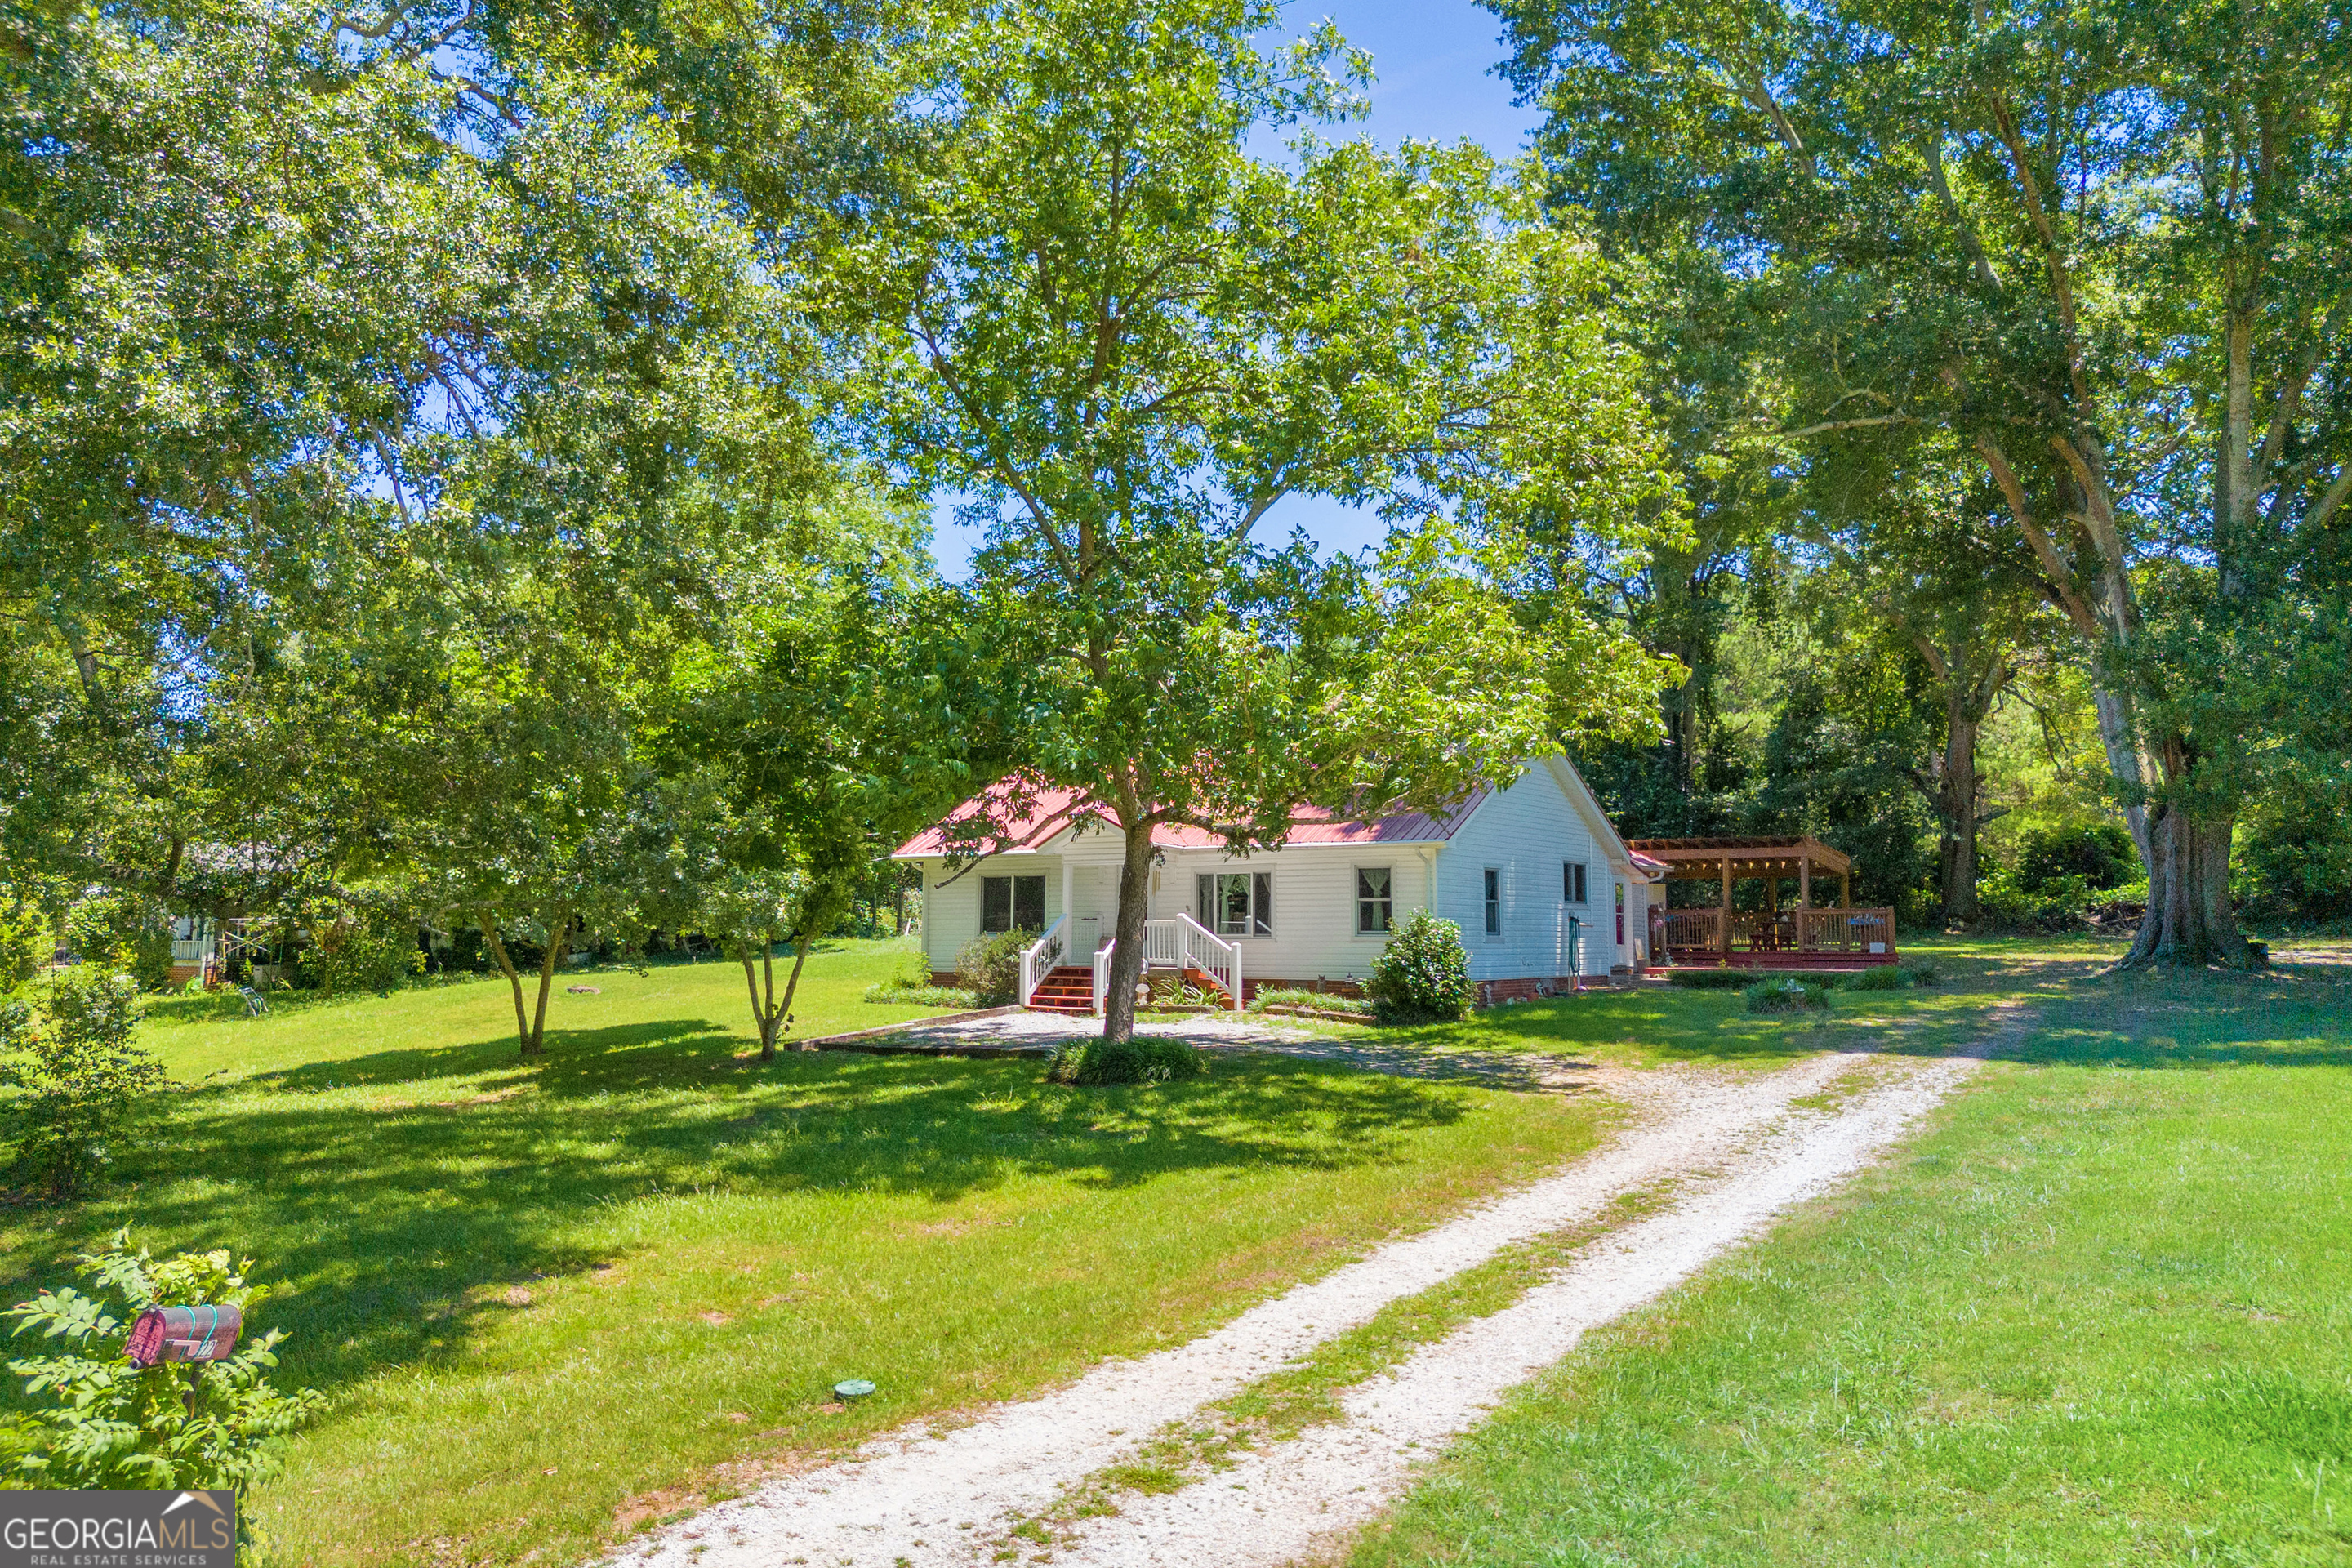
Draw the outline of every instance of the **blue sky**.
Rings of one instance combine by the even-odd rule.
[[[1406,138],[1478,140],[1499,157],[1519,153],[1537,118],[1533,110],[1514,106],[1509,86],[1489,72],[1502,56],[1499,18],[1465,0],[1307,0],[1288,8],[1287,29],[1295,37],[1328,15],[1350,42],[1370,52],[1377,78],[1369,119],[1351,128],[1352,133],[1389,143]],[[1276,504],[1260,526],[1260,536],[1275,540],[1299,527],[1326,550],[1351,551],[1379,542],[1384,528],[1374,515],[1315,498],[1293,497]],[[978,532],[955,525],[944,502],[937,509],[935,551],[943,572],[952,579],[965,576]]]

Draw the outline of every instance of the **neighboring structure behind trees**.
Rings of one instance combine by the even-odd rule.
[[[1358,822],[1302,811],[1280,847],[1236,857],[1212,833],[1170,826],[1156,830],[1148,918],[1175,933],[1201,931],[1190,952],[1236,950],[1243,998],[1260,988],[1361,982],[1391,931],[1417,907],[1459,924],[1486,1001],[1565,990],[1572,973],[1601,978],[1647,963],[1649,881],[1571,763],[1557,756],[1535,760],[1506,788],[1482,791],[1444,817],[1409,814]],[[952,857],[948,826],[985,805],[971,802],[896,852],[922,869],[922,939],[931,969],[944,984],[962,945],[982,932],[1020,929],[1059,935],[1058,968],[1083,971],[1112,940],[1122,843],[1084,799],[1045,790],[994,851],[973,860]]]

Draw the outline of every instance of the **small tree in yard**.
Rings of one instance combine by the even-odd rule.
[[[812,945],[842,918],[880,854],[953,797],[938,751],[942,733],[908,667],[927,658],[913,627],[909,521],[854,492],[825,510],[823,525],[793,531],[760,560],[733,566],[725,578],[732,615],[707,641],[683,652],[673,671],[657,724],[667,847],[643,906],[664,923],[712,935],[742,964],[763,1062],[774,1059]],[[781,995],[773,958],[780,943],[793,951]]]
[[[632,923],[647,832],[651,772],[635,755],[640,717],[623,647],[571,627],[562,610],[541,604],[520,585],[527,574],[518,565],[505,587],[517,605],[509,613],[481,612],[445,634],[437,650],[444,668],[412,718],[386,723],[382,767],[399,770],[413,795],[401,822],[403,865],[413,871],[416,905],[478,928],[495,967],[510,984],[520,1056],[544,1055],[546,1015],[553,983],[581,930],[615,929]],[[507,944],[513,938],[539,948],[536,973],[528,976]]]
[[[37,989],[33,1003],[0,996],[0,1082],[15,1092],[0,1110],[0,1121],[15,1152],[9,1175],[21,1187],[59,1201],[82,1193],[110,1159],[110,1142],[140,1097],[163,1079],[164,1069],[132,1039],[138,1020],[138,985],[132,978],[85,963],[65,971]]]
[[[1375,962],[1366,988],[1380,1023],[1396,1025],[1454,1021],[1467,1016],[1475,1000],[1475,987],[1469,974],[1469,960],[1456,923],[1435,917],[1426,908],[1414,910],[1390,940]]]
[[[998,701],[1023,773],[954,836],[979,853],[1044,784],[1079,792],[1085,826],[1117,835],[1122,847],[1105,1038],[1131,1035],[1155,832],[1168,824],[1206,828],[1241,853],[1279,842],[1304,804],[1360,815],[1448,807],[1482,784],[1506,782],[1559,718],[1544,654],[1441,531],[1399,535],[1377,566],[1255,543],[1252,532],[1286,495],[1321,494],[1407,516],[1454,498],[1469,509],[1507,508],[1523,465],[1584,463],[1575,484],[1552,472],[1533,489],[1609,526],[1624,475],[1649,464],[1652,445],[1629,373],[1582,329],[1598,263],[1570,238],[1512,226],[1506,181],[1475,150],[1299,143],[1295,173],[1248,155],[1259,127],[1346,117],[1358,64],[1328,29],[1270,56],[1256,39],[1281,14],[1257,0],[1175,0],[1142,10],[1104,0],[1035,0],[967,13],[942,44],[952,67],[916,94],[929,151],[847,259],[838,308],[867,335],[877,374],[864,417],[910,484],[970,497],[964,516],[987,527],[965,615],[1020,662]],[[1588,650],[1570,719],[1616,722],[1649,689],[1614,677],[1639,655],[1605,637]]]

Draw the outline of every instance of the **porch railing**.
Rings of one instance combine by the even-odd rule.
[[[1239,945],[1216,935],[1188,914],[1179,914],[1173,922],[1149,922],[1149,924],[1180,924],[1182,946],[1173,965],[1181,971],[1196,968],[1216,981],[1230,997],[1233,1009],[1239,1010],[1242,1005],[1242,951]]]
[[[1094,955],[1092,985],[1093,1009],[1098,1015],[1103,1013],[1107,997],[1112,954],[1117,945],[1116,939],[1098,949]]]
[[[1066,944],[1066,929],[1068,918],[1066,914],[1051,923],[1043,935],[1023,953],[1018,994],[1021,1005],[1026,1006],[1040,984],[1059,964]]]
[[[1186,913],[1171,920],[1147,921],[1144,934],[1145,973],[1156,969],[1203,973],[1225,990],[1234,1011],[1242,1007],[1243,960],[1240,946],[1217,936]],[[1115,940],[1095,952],[1093,967],[1093,999],[1096,1012],[1102,1012],[1108,996],[1111,962],[1117,944]]]

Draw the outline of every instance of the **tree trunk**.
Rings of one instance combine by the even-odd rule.
[[[484,935],[486,943],[501,972],[509,981],[517,1022],[520,1053],[525,1058],[539,1054],[540,1047],[531,1028],[520,976],[500,939],[492,912],[485,909],[477,910],[478,923]]]
[[[1662,689],[1659,700],[1671,782],[1678,797],[1687,804],[1696,788],[1695,750],[1697,738],[1697,723],[1694,708],[1697,676],[1695,671],[1679,685]]]
[[[2147,770],[2139,752],[2127,698],[2101,682],[2094,684],[2093,696],[2099,731],[2112,776],[2128,791],[2145,789]],[[2147,806],[2136,802],[2126,802],[2122,810],[2144,868],[2153,876],[2154,863]]]
[[[535,1057],[544,1054],[545,1016],[553,977],[569,952],[572,919],[568,910],[562,912],[559,921],[551,926],[549,941],[543,952],[536,1006],[528,1040],[523,1054]]]
[[[1969,715],[1965,699],[1948,696],[1948,726],[1938,805],[1944,824],[1940,860],[1942,911],[1947,923],[1969,924],[1978,919],[1979,784],[1976,752],[1981,720]]]
[[[2158,964],[2194,966],[2218,964],[2240,970],[2256,967],[2256,956],[2235,923],[2228,886],[2232,821],[2226,817],[2192,817],[2166,801],[2147,813],[2150,849],[2148,905],[2131,951],[2117,967],[2132,968]],[[2168,779],[2186,779],[2190,766],[2186,747],[2177,741],[2167,744],[2162,760]]]
[[[813,940],[803,931],[796,944],[797,952],[782,1002],[774,1005],[763,1037],[762,1060],[772,1060],[775,1054],[777,1035],[780,1026],[789,1023],[791,1005]],[[772,997],[772,960],[771,948],[770,955],[762,960],[767,968],[770,993]],[[804,1043],[800,1049],[814,1050],[815,1047]]]
[[[1910,775],[1941,824],[1938,861],[1942,916],[1948,925],[1974,922],[1979,912],[1977,885],[1979,828],[2003,812],[1983,813],[1979,803],[1981,784],[1977,754],[1982,722],[2015,673],[2005,654],[1994,653],[1979,666],[1965,645],[1946,651],[1923,634],[1915,642],[1940,687],[1946,710],[1945,743],[1932,783],[1914,771]]]
[[[1150,823],[1126,827],[1115,927],[1114,947],[1104,1005],[1103,1041],[1125,1041],[1134,1034],[1135,992],[1142,978],[1145,955],[1145,934],[1152,849]]]
[[[772,947],[775,940],[774,932],[762,932],[760,964],[755,969],[752,944],[748,936],[738,938],[738,948],[761,1047],[759,1059],[763,1062],[773,1061],[777,1023],[782,1012],[773,1005]],[[767,982],[766,994],[763,999],[760,978],[764,973]]]

